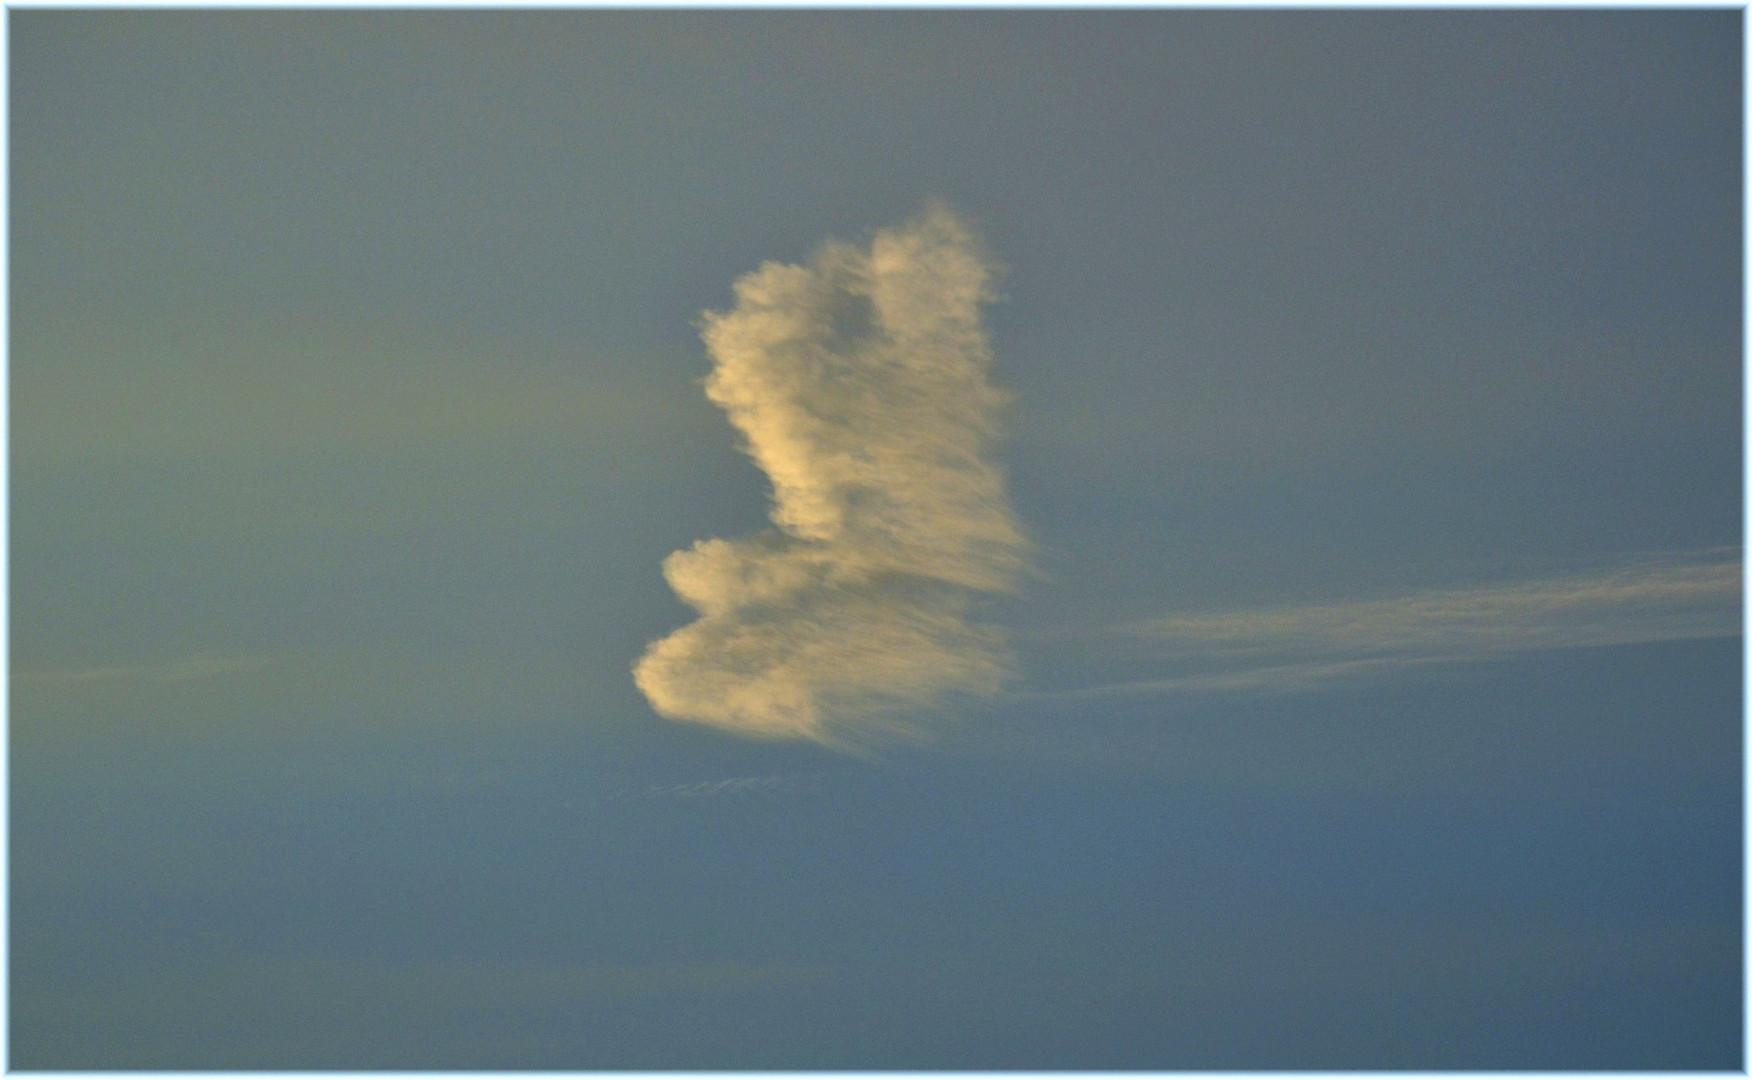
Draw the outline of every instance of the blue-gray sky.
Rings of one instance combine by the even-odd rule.
[[[1741,11],[11,11],[10,28],[11,1062],[12,1068],[1740,1068],[1741,1060]],[[785,468],[705,380],[731,354],[700,331],[754,316],[737,282],[775,262],[825,319],[873,279],[885,238],[939,210],[991,281],[986,301],[931,308],[869,352],[758,353],[770,374],[831,355],[906,361],[889,346],[984,321],[941,409],[816,412],[832,445],[896,482],[870,489],[907,511],[799,563],[785,551]],[[782,739],[743,738],[715,670],[663,719],[633,677],[648,648],[711,614],[670,589],[665,558],[715,538],[750,565],[931,580],[901,608],[811,599],[806,621],[755,627],[840,627],[766,690],[827,695],[855,730],[855,754],[793,709]],[[971,555],[919,507],[946,493],[988,545]],[[849,657],[903,658],[907,682],[848,682]],[[947,383],[884,381],[853,367],[880,404]],[[910,472],[919,447],[962,464]],[[880,724],[858,703],[886,689]]]

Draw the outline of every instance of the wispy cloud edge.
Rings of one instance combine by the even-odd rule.
[[[1144,648],[1159,663],[1177,669],[1161,676],[1046,694],[1050,697],[1131,696],[1175,693],[1294,692],[1342,680],[1380,677],[1415,667],[1490,660],[1527,652],[1731,637],[1743,633],[1743,573],[1740,548],[1717,548],[1649,557],[1618,566],[1529,581],[1419,592],[1397,597],[1149,618],[1108,628],[1100,635]]]
[[[221,656],[209,654],[199,654],[158,663],[50,669],[13,670],[11,677],[15,682],[30,685],[60,686],[137,680],[170,683],[198,681],[234,675],[252,674],[270,668],[277,660],[272,655]]]

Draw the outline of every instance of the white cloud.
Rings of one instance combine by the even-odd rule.
[[[1741,633],[1742,570],[1739,549],[1717,549],[1648,559],[1615,568],[1518,583],[1424,592],[1400,597],[1157,618],[1115,627],[1110,633],[1145,649],[1172,672],[1161,677],[1104,685],[1075,693],[1092,695],[1241,691],[1292,691],[1339,679],[1374,676],[1422,665],[1483,660],[1531,651],[1725,637]]]
[[[1028,545],[1007,503],[1002,476],[990,457],[1005,396],[987,380],[992,358],[980,317],[992,270],[969,230],[946,209],[935,206],[905,226],[877,232],[868,248],[830,241],[807,267],[770,263],[737,281],[735,309],[706,315],[703,336],[714,365],[704,389],[744,437],[746,450],[773,483],[772,529],[740,541],[704,540],[664,561],[664,575],[679,596],[702,614],[698,621],[653,644],[635,667],[636,683],[659,714],[757,736],[808,738],[836,744],[908,729],[900,714],[932,703],[948,692],[994,694],[1012,666],[1001,633],[967,618],[974,595],[1010,590],[1026,566]]]

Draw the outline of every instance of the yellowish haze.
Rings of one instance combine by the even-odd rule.
[[[634,668],[635,682],[659,714],[757,736],[808,738],[835,745],[908,728],[901,714],[931,704],[947,692],[993,694],[1012,664],[1000,631],[969,621],[969,604],[977,594],[1009,591],[1026,565],[1028,545],[1006,500],[1002,476],[989,457],[1004,396],[987,378],[992,359],[979,308],[990,298],[991,267],[969,229],[945,208],[933,207],[907,225],[877,232],[868,247],[830,241],[806,267],[768,263],[737,281],[735,309],[706,315],[703,337],[714,365],[705,390],[746,439],[745,449],[773,482],[772,529],[741,540],[706,539],[664,560],[665,580],[702,618],[650,646]]]

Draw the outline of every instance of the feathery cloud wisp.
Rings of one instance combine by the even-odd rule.
[[[1002,475],[989,457],[1005,396],[987,380],[991,357],[980,315],[992,270],[969,230],[946,209],[935,206],[905,226],[876,232],[868,248],[830,241],[807,267],[769,263],[737,281],[735,309],[705,317],[703,337],[714,364],[705,391],[743,435],[746,451],[772,480],[771,530],[738,541],[704,540],[664,561],[665,579],[702,618],[652,645],[635,666],[635,682],[659,714],[757,736],[807,738],[834,744],[905,728],[898,715],[952,692],[993,694],[1011,666],[1001,633],[968,620],[975,595],[1009,590],[1026,565],[1028,545],[1007,503]]]
[[[677,784],[648,784],[643,791],[646,799],[686,799],[757,795],[793,795],[803,793],[821,778],[818,774],[794,774],[788,775],[747,776]]]
[[[52,669],[25,669],[11,672],[13,681],[27,685],[62,686],[130,680],[176,683],[255,673],[274,665],[275,658],[269,655],[224,656],[200,654],[160,663]]]
[[[1431,664],[1484,660],[1532,651],[1727,637],[1741,632],[1742,567],[1739,549],[1714,549],[1652,558],[1624,566],[1542,580],[1426,592],[1401,597],[1150,619],[1115,628],[1116,635],[1146,648],[1179,670],[1163,677],[1091,688],[1080,694],[1299,690],[1341,679],[1378,675]]]

